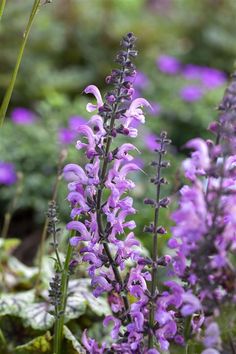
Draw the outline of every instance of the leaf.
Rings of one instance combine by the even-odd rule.
[[[1,237],[0,242],[0,250],[8,254],[10,254],[21,242],[21,240],[16,238],[14,238],[2,239]]]
[[[17,353],[29,353],[27,352],[34,353],[51,353],[51,345],[52,337],[49,331],[43,335],[35,338],[29,342],[27,343],[16,347],[15,349]]]
[[[84,296],[79,293],[75,293],[73,294],[68,296],[66,309],[65,314],[65,319],[66,321],[77,318],[84,314],[86,310],[86,301],[84,297]]]
[[[27,280],[31,280],[38,272],[38,268],[34,267],[28,267],[21,262],[15,257],[11,256],[12,257],[9,257],[7,264],[10,271],[16,276],[17,276],[18,282],[18,283],[25,279]]]
[[[5,294],[1,295],[0,300],[0,316],[11,315],[20,316],[22,310],[29,306],[29,304],[32,304],[34,300],[34,290],[29,290],[31,291],[27,291],[19,293],[9,294]]]
[[[83,294],[87,302],[88,307],[97,315],[100,316],[109,314],[111,312],[110,308],[106,299],[101,297],[100,298],[96,298],[91,292],[88,292]]]
[[[26,326],[29,326],[37,330],[45,330],[51,328],[53,325],[55,320],[54,317],[49,312],[51,305],[50,305],[45,302],[41,302],[39,303],[35,303],[28,306],[21,312],[20,316],[23,320],[23,324]]]
[[[101,316],[105,314],[109,314],[110,312],[110,308],[106,299],[104,298],[97,298],[91,293],[91,289],[90,284],[91,280],[86,278],[82,278],[84,279],[75,280],[71,280],[69,283],[69,291],[73,293],[80,294],[84,297],[86,304],[96,315]]]
[[[67,339],[71,344],[72,348],[73,349],[68,351],[70,352],[66,354],[86,354],[86,352],[85,350],[79,342],[68,328],[69,327],[65,326],[63,328],[63,332],[66,340]]]

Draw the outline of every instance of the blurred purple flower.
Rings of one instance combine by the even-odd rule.
[[[76,135],[75,136],[75,132],[67,128],[60,128],[58,132],[58,139],[60,143],[60,144],[65,145],[71,144],[74,140]]]
[[[181,65],[179,61],[175,58],[171,56],[165,55],[160,55],[156,62],[158,69],[162,72],[166,74],[173,75],[177,74],[180,70]]]
[[[206,67],[202,67],[197,65],[191,64],[189,64],[184,67],[183,72],[183,76],[188,80],[199,80],[202,84],[204,86],[209,89],[213,89],[218,87],[224,85],[227,79],[225,73],[219,70],[212,68]]]
[[[0,161],[0,186],[1,184],[6,185],[11,185],[15,183],[17,179],[17,177],[15,169],[13,164],[11,163]]]
[[[84,117],[80,116],[73,116],[69,118],[69,127],[72,131],[76,131],[80,125],[82,125],[87,124],[87,120]]]
[[[159,115],[161,111],[161,107],[158,103],[154,102],[151,102],[151,108],[152,108],[149,112],[149,113],[151,116],[155,116]]]
[[[144,89],[148,87],[146,86],[148,86],[150,82],[147,76],[142,72],[138,71],[135,78],[134,83],[134,88],[137,89],[135,88]]]
[[[147,134],[144,138],[144,142],[147,149],[153,151],[159,147],[159,145],[156,141],[158,137],[154,134],[152,133]]]
[[[213,68],[207,68],[207,67],[203,69],[202,82],[205,87],[209,89],[213,89],[223,85],[225,84],[227,79],[225,73]]]
[[[29,125],[35,123],[37,119],[35,113],[30,110],[26,108],[20,107],[13,109],[13,111],[11,113],[11,119],[13,122],[14,123],[20,125]]]
[[[183,101],[190,102],[194,102],[199,100],[202,98],[203,94],[202,89],[197,86],[193,86],[193,85],[191,86],[186,86],[181,89],[179,94]]]

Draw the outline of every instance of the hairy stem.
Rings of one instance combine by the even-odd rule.
[[[100,237],[104,240],[105,236],[104,233],[104,229],[102,221],[102,211],[101,207],[102,201],[102,197],[104,186],[104,180],[106,176],[108,164],[108,156],[112,140],[111,133],[114,127],[115,121],[115,116],[118,106],[119,105],[115,104],[113,109],[113,113],[110,124],[109,129],[109,135],[107,139],[105,150],[105,155],[101,172],[101,185],[98,190],[97,201],[96,210],[97,208],[97,220],[99,231]],[[123,281],[120,274],[119,270],[113,259],[108,243],[105,240],[103,244],[104,246],[104,250],[108,258],[114,274],[116,280],[120,286],[121,289],[123,289]],[[128,311],[129,307],[129,303],[128,299],[126,295],[121,295],[124,303],[125,310]],[[117,94],[119,96],[120,92],[120,88],[119,86]],[[121,82],[123,77],[121,77]]]
[[[164,138],[162,138],[161,143],[161,145],[159,155],[157,163],[157,176],[156,199],[156,204],[154,216],[153,239],[153,246],[152,259],[153,263],[152,268],[151,293],[151,297],[149,317],[149,324],[150,332],[148,338],[148,348],[152,348],[153,346],[153,335],[152,330],[154,326],[154,317],[155,307],[154,309],[155,296],[157,288],[157,268],[158,246],[158,233],[157,231],[159,219],[159,212],[160,208],[159,204],[160,198],[160,194],[161,184],[159,183],[161,176],[161,170],[162,154],[161,152],[163,148],[163,142]]]
[[[34,4],[32,8],[30,16],[26,27],[18,54],[15,66],[12,74],[11,79],[3,99],[0,109],[0,127],[3,125],[5,117],[12,94],[15,84],[19,68],[21,63],[25,48],[31,28],[38,10],[40,6],[41,2],[41,0],[35,0]],[[3,11],[4,5],[4,0],[3,0],[1,4],[2,11]]]

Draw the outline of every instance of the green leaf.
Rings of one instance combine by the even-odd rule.
[[[28,353],[36,353],[34,354],[41,353],[51,353],[51,345],[52,337],[49,331],[43,335],[35,338],[29,342],[27,343],[16,347],[15,349],[17,353],[23,353],[21,354]]]
[[[0,250],[8,254],[10,254],[21,242],[21,240],[16,238],[2,239],[1,237],[0,242]]]
[[[29,267],[20,262],[16,257],[10,256],[7,263],[8,267],[12,273],[16,276],[17,276],[18,282],[18,283],[25,279],[27,280],[31,280],[38,272],[38,268],[34,267]]]
[[[29,290],[31,291],[20,292],[22,293],[9,294],[5,294],[1,295],[0,300],[0,316],[11,315],[20,316],[23,309],[27,308],[29,305],[33,303],[34,299],[34,290]]]
[[[66,321],[77,318],[84,314],[86,311],[86,301],[84,297],[84,296],[79,293],[75,293],[72,295],[68,296],[66,309],[65,312],[65,319]]]
[[[54,317],[49,312],[51,305],[50,305],[45,302],[39,302],[41,303],[37,303],[31,304],[24,308],[25,309],[21,312],[20,316],[23,320],[23,324],[26,326],[29,326],[37,330],[45,330],[51,328],[53,325],[55,320]]]
[[[63,328],[63,332],[66,340],[70,342],[71,346],[71,348],[69,348],[69,353],[66,354],[86,354],[86,352],[85,350],[79,342],[71,332],[68,328],[69,327],[65,326]]]
[[[71,280],[69,283],[69,292],[73,293],[74,294],[81,294],[83,297],[87,306],[93,311],[96,315],[101,316],[105,314],[109,314],[110,312],[110,308],[106,299],[107,298],[96,298],[91,292],[90,281],[91,283],[90,279],[84,278],[83,279],[75,280]]]
[[[88,292],[83,294],[87,302],[88,307],[97,315],[100,316],[109,314],[111,311],[107,301],[106,298],[97,298],[90,292]]]

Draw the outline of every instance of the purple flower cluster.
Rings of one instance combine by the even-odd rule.
[[[169,241],[169,247],[177,250],[174,259],[174,269],[176,274],[187,283],[189,288],[194,290],[202,304],[203,310],[208,317],[216,317],[220,314],[221,306],[236,302],[236,275],[231,256],[236,252],[235,219],[235,207],[236,203],[235,188],[235,163],[236,159],[235,155],[236,149],[235,141],[236,93],[236,82],[234,76],[232,81],[219,107],[220,112],[218,121],[211,124],[209,129],[216,135],[215,142],[198,138],[190,140],[185,146],[194,150],[190,158],[186,159],[183,164],[185,175],[190,181],[190,185],[184,186],[180,192],[180,202],[179,209],[173,213],[173,219],[177,225],[173,227],[173,236]],[[206,322],[207,328],[206,335],[209,330],[210,322]],[[219,347],[214,346],[214,350]]]
[[[114,89],[110,90],[103,99],[98,88],[92,84],[85,89],[85,94],[92,94],[96,99],[96,104],[87,103],[87,112],[95,112],[87,124],[79,125],[76,130],[80,138],[76,144],[77,150],[83,150],[89,162],[83,167],[75,164],[67,164],[64,169],[64,177],[68,182],[69,193],[67,198],[72,208],[71,215],[72,221],[68,223],[67,230],[76,230],[76,235],[70,239],[71,246],[78,248],[84,262],[88,263],[88,271],[93,289],[93,293],[96,297],[107,294],[112,314],[108,315],[104,321],[104,326],[113,325],[111,336],[113,341],[109,349],[105,342],[100,347],[95,340],[88,338],[86,331],[83,336],[83,344],[89,353],[134,353],[159,354],[158,348],[166,351],[169,347],[169,342],[174,341],[179,344],[183,344],[184,339],[180,332],[177,319],[190,315],[201,308],[199,300],[191,294],[191,289],[187,293],[176,281],[169,281],[164,284],[166,291],[159,292],[156,285],[156,267],[166,266],[170,263],[171,257],[167,255],[159,258],[154,253],[152,259],[143,257],[139,241],[135,237],[133,230],[136,226],[131,217],[136,211],[133,205],[133,200],[127,193],[135,187],[134,182],[129,178],[130,173],[141,170],[135,162],[132,152],[138,151],[136,147],[128,142],[118,146],[113,145],[115,138],[120,135],[132,138],[137,137],[139,124],[143,124],[145,120],[142,107],[150,108],[150,104],[143,98],[132,99],[134,91],[132,85],[136,72],[132,60],[137,54],[134,47],[135,37],[130,32],[121,42],[123,49],[117,54],[116,61],[121,68],[114,70],[106,79],[107,83],[113,85]],[[155,209],[166,208],[169,202],[168,198],[159,199],[160,186],[167,182],[159,173],[162,168],[168,167],[168,163],[162,160],[168,140],[164,132],[158,139],[156,147],[159,156],[157,162],[153,161],[153,166],[157,166],[157,176],[151,180],[157,187],[158,192],[157,201],[145,200],[145,204],[151,204]],[[166,233],[165,229],[157,224],[157,217],[154,222],[145,231],[153,233],[155,238]],[[152,290],[149,289],[149,282],[153,283]],[[130,297],[134,300],[130,304]]]
[[[225,84],[226,80],[226,75],[221,71],[214,68],[207,67],[191,64],[183,65],[174,57],[166,55],[160,55],[156,62],[158,69],[163,73],[169,75],[180,75],[186,80],[186,84],[182,87],[179,93],[180,98],[184,101],[189,103],[199,101],[204,95],[208,90],[212,90]],[[188,81],[192,81],[189,85]]]

